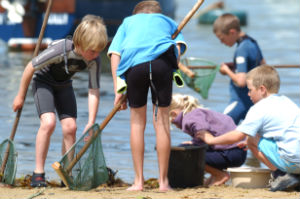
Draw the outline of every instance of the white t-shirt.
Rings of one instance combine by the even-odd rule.
[[[236,129],[250,136],[255,136],[257,132],[261,137],[274,140],[278,147],[278,151],[281,157],[291,162],[300,163],[300,110],[298,106],[288,98],[277,94],[273,94],[268,97],[261,100],[252,106],[249,110],[244,121]]]

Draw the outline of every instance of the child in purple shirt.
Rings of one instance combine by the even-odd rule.
[[[199,137],[199,135],[205,132],[209,132],[215,136],[219,136],[237,128],[232,118],[224,114],[211,110],[203,108],[195,98],[189,95],[173,94],[170,111],[170,116],[171,122],[193,138],[191,142],[184,144],[198,145],[205,144]],[[237,167],[243,165],[248,152],[240,148],[236,144],[224,145],[210,145],[206,151],[205,164],[205,171],[211,175],[210,178],[205,181],[205,185],[209,186],[220,185],[228,181],[230,177],[228,173],[223,170],[232,167]]]

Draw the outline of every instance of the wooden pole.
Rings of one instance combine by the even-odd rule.
[[[206,65],[200,66],[185,66],[184,64],[184,66],[188,68],[189,69],[214,69],[217,67],[215,66],[208,66],[210,65],[204,66]],[[278,69],[279,67],[279,69],[282,68],[280,69],[287,68],[300,68],[300,65],[271,65],[269,66],[273,66],[273,67]],[[181,65],[183,65],[183,64],[181,62]]]
[[[204,0],[198,0],[191,10],[189,12],[181,22],[178,27],[174,34],[172,35],[172,39],[175,39],[183,28],[193,16],[202,4],[203,4]],[[193,78],[195,74],[195,73],[184,65],[180,63],[179,62],[178,66],[180,70],[186,74],[191,78]]]
[[[198,0],[191,10],[189,12],[181,22],[178,27],[174,34],[172,35],[172,39],[175,39],[179,33],[192,17],[203,3],[205,1],[203,0]]]
[[[36,57],[38,54],[40,47],[44,34],[45,30],[48,20],[50,12],[52,5],[52,0],[48,0],[48,3],[47,8],[43,22],[39,36],[35,49],[33,56],[34,57]],[[17,128],[21,115],[23,107],[21,107],[17,112],[14,122],[12,130],[10,136],[10,140],[14,140],[15,135]],[[2,166],[1,164],[0,181],[1,181],[4,174],[5,169],[9,154],[9,151],[10,145],[8,145],[3,161]],[[26,94],[25,97],[26,99]]]

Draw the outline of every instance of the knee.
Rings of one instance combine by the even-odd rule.
[[[77,130],[77,126],[75,122],[69,122],[67,123],[62,126],[63,132],[65,136],[75,136]]]
[[[40,128],[45,132],[52,134],[52,133],[54,130],[56,126],[56,121],[54,120],[48,119],[50,120],[45,120],[41,121],[41,125]]]

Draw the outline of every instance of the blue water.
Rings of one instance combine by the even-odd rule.
[[[299,34],[300,27],[299,14],[300,5],[298,0],[259,0],[245,1],[227,0],[224,7],[229,10],[241,10],[247,12],[248,25],[241,29],[256,39],[260,45],[267,63],[272,64],[299,64],[300,59]],[[130,143],[129,110],[118,112],[104,130],[102,136],[103,148],[107,165],[114,170],[118,170],[117,176],[129,183],[133,182],[134,174],[131,156]],[[11,105],[18,88],[24,67],[32,55],[28,53],[20,53],[8,52],[2,43],[0,43],[0,124],[1,129],[0,142],[9,136],[15,116],[11,109]],[[183,31],[188,47],[185,57],[191,56],[204,58],[217,63],[231,61],[234,49],[222,45],[213,34],[211,25],[197,25],[197,18],[192,18]],[[16,149],[18,153],[18,164],[17,177],[30,174],[34,168],[35,142],[35,136],[39,126],[39,122],[31,93],[29,91],[15,138]],[[230,80],[226,77],[218,74],[209,92],[209,98],[204,100],[192,90],[186,87],[181,89],[174,87],[174,92],[178,92],[192,95],[198,98],[205,107],[222,112],[229,99],[228,85]],[[158,176],[158,168],[155,148],[155,137],[151,115],[152,105],[148,104],[147,124],[145,134],[145,151],[144,174],[146,179]],[[82,132],[88,118],[87,101],[87,73],[78,73],[74,79],[74,85],[76,92],[78,107],[78,136]],[[280,93],[289,97],[300,106],[299,69],[278,69],[281,80],[281,86]],[[107,73],[101,76],[101,101],[97,120],[100,124],[113,107],[114,96],[111,75]],[[51,139],[51,143],[46,163],[46,174],[49,179],[60,179],[50,165],[54,162],[60,160],[61,140],[61,129],[59,123]],[[176,21],[180,22],[192,7],[196,0],[183,1],[177,0]],[[191,138],[173,127],[171,133],[173,146]],[[205,1],[202,8],[216,1]],[[251,161],[251,156],[247,159]]]

